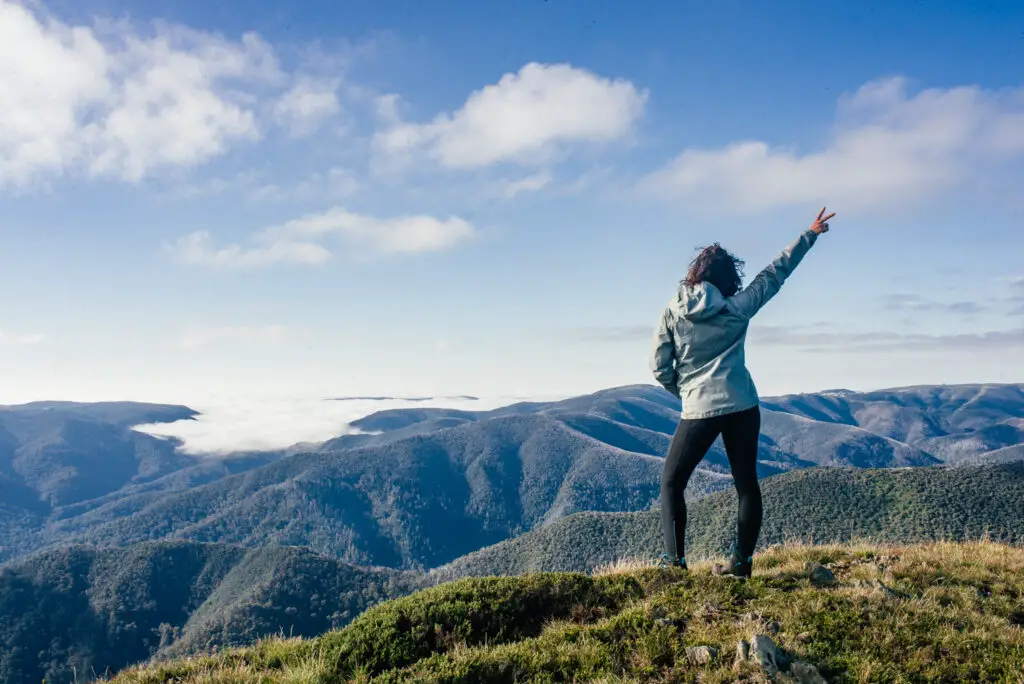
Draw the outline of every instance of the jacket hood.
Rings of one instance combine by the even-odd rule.
[[[680,284],[675,303],[679,315],[689,320],[697,321],[712,317],[719,313],[726,305],[726,299],[716,287],[708,282],[702,282],[695,285]]]

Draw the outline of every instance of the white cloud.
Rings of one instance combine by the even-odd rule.
[[[151,36],[140,35],[127,26],[68,26],[40,9],[7,0],[0,0],[0,73],[4,73],[4,86],[0,91],[0,185],[25,185],[39,176],[72,170],[136,181],[158,167],[197,165],[223,152],[234,140],[258,138],[254,112],[228,86],[272,80],[280,75],[272,49],[250,33],[237,42],[180,27],[159,25]]]
[[[66,173],[136,182],[160,171],[201,165],[225,153],[233,146],[258,140],[272,122],[283,126],[294,135],[306,135],[342,109],[337,96],[338,81],[284,73],[273,48],[252,32],[235,39],[162,22],[149,27],[98,20],[89,25],[71,25],[48,13],[39,2],[0,0],[0,71],[4,81],[0,93],[0,187],[23,188]]]
[[[286,127],[294,137],[303,137],[313,134],[323,122],[338,114],[342,110],[337,95],[339,83],[335,80],[318,80],[304,77],[297,84],[278,99],[274,106],[274,115],[280,124]]]
[[[798,348],[808,351],[848,354],[857,353],[908,353],[958,351],[969,353],[983,351],[1018,350],[1024,348],[1024,332],[1022,328],[973,332],[934,334],[910,332],[876,331],[854,333],[846,332],[815,331],[799,326],[751,326],[750,335],[753,344]]]
[[[339,436],[358,432],[349,423],[378,411],[408,408],[442,407],[484,411],[525,400],[540,400],[564,397],[494,397],[476,399],[457,397],[415,398],[399,398],[329,400],[316,396],[297,396],[255,397],[251,396],[210,397],[190,405],[201,414],[194,419],[167,424],[142,425],[134,428],[147,434],[176,437],[184,441],[184,451],[195,454],[220,455],[239,451],[281,449],[300,443],[319,443]]]
[[[216,248],[208,231],[198,231],[182,237],[172,243],[165,244],[165,248],[178,262],[189,265],[217,268],[239,269],[264,266],[281,263],[302,264],[319,264],[327,261],[333,256],[329,250],[318,244],[282,239],[250,247],[234,244]]]
[[[500,195],[507,199],[511,199],[520,194],[540,191],[551,184],[553,177],[550,171],[545,170],[511,181],[504,182],[500,190]]]
[[[399,113],[399,106],[401,99],[397,94],[387,94],[375,97],[373,102],[375,114],[381,123],[389,126],[393,126],[401,124],[401,117]]]
[[[421,150],[443,165],[452,168],[473,168],[504,162],[532,165],[544,163],[561,154],[567,144],[618,140],[629,133],[634,123],[642,114],[648,93],[639,90],[629,81],[608,79],[566,64],[549,65],[529,63],[514,74],[506,74],[497,82],[471,94],[461,109],[451,114],[441,113],[432,122],[423,124],[399,123],[395,98],[378,99],[378,114],[395,123],[375,137],[375,146],[382,154],[399,156]]]
[[[308,177],[294,184],[267,183],[252,188],[248,195],[253,201],[303,201],[326,200],[351,197],[363,189],[363,183],[352,170],[341,167],[333,167],[322,172],[318,171],[313,173]]]
[[[1024,88],[1004,91],[985,90],[976,86],[928,89],[909,95],[907,81],[901,77],[872,81],[839,102],[836,125],[830,142],[820,150],[803,153],[757,141],[739,141],[719,149],[686,149],[667,166],[641,180],[640,190],[684,201],[696,207],[713,206],[719,211],[752,212],[805,203],[866,207],[891,206],[925,198],[959,182],[972,181],[1010,157],[1024,153]]]
[[[60,170],[67,163],[84,152],[78,112],[92,103],[109,97],[111,85],[107,75],[111,67],[110,57],[90,29],[67,27],[55,22],[43,23],[20,5],[3,0],[0,4],[0,73],[4,74],[4,84],[0,91],[0,184],[24,180],[41,168]]]
[[[227,342],[235,345],[240,344],[275,344],[284,341],[294,333],[286,326],[281,325],[239,326],[224,325],[226,326],[200,326],[191,328],[184,333],[179,341],[180,348],[187,350],[196,350]]]
[[[1012,315],[1024,315],[1024,276],[1020,276],[1010,280],[1010,292],[1007,298],[1011,308],[1010,311]]]
[[[41,334],[22,334],[8,333],[0,330],[0,345],[11,346],[30,346],[40,344],[46,341],[46,337]]]
[[[243,191],[250,190],[261,182],[262,174],[255,169],[247,169],[226,177],[209,177],[194,181],[178,182],[168,189],[168,196],[176,199],[181,198],[190,198],[214,196],[231,191]]]
[[[940,312],[946,314],[974,315],[986,311],[989,307],[992,301],[950,300],[933,299],[912,293],[893,292],[886,295],[882,298],[884,308],[891,311],[914,312]]]
[[[324,213],[308,215],[268,229],[264,232],[264,236],[276,239],[314,239],[332,234],[340,235],[355,245],[380,254],[425,252],[444,250],[474,235],[474,227],[463,219],[453,216],[446,219],[441,219],[426,215],[410,215],[381,219],[353,213],[339,207],[334,207]]]
[[[751,325],[749,335],[752,346],[772,347],[844,354],[861,353],[875,354],[938,351],[1014,350],[1024,348],[1024,329],[1018,328],[1012,329],[932,334],[884,330],[853,332],[836,331],[827,323],[799,325]],[[637,343],[650,341],[654,334],[654,327],[649,325],[610,325],[581,328],[571,331],[571,337],[605,343]]]
[[[259,136],[254,112],[246,104],[246,99],[229,91],[229,84],[259,81],[275,77],[278,70],[271,49],[256,36],[248,34],[238,43],[183,28],[164,29],[153,38],[127,36],[122,52],[111,54],[114,69],[108,74],[111,94],[93,106],[100,108],[101,114],[83,117],[81,129],[87,141],[90,174],[110,175],[129,181],[138,181],[159,167],[195,166],[221,154],[236,140],[256,140]]]
[[[167,198],[189,198],[213,196],[229,192],[242,196],[253,202],[329,202],[350,198],[365,188],[362,181],[352,169],[338,166],[314,171],[304,178],[291,182],[274,182],[272,168],[259,170],[250,168],[225,177],[209,177],[193,181],[176,182],[168,189]]]
[[[391,254],[442,251],[470,238],[476,233],[472,224],[456,216],[441,219],[427,215],[409,215],[383,219],[350,212],[340,207],[334,207],[325,212],[308,215],[264,229],[255,235],[251,246],[233,244],[223,247],[216,247],[207,231],[195,232],[165,246],[175,259],[184,264],[209,267],[232,268],[257,267],[280,263],[303,264],[318,264],[329,260],[334,254],[321,242],[332,237],[343,238],[359,255],[378,256]]]

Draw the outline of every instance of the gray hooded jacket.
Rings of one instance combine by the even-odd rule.
[[[703,282],[691,287],[682,283],[664,310],[655,336],[653,353],[650,364],[656,381],[682,400],[682,417],[688,419],[706,418],[748,409],[758,405],[757,391],[745,364],[744,346],[749,321],[778,291],[816,240],[818,234],[808,229],[751,281],[749,285],[728,299],[712,284]]]

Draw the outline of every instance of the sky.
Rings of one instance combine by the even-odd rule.
[[[949,383],[1024,381],[1024,5],[1018,2],[900,3],[851,1],[595,2],[591,0],[497,0],[493,2],[136,0],[0,1],[0,401],[129,399],[226,407],[242,397],[272,404],[286,398],[355,395],[521,397],[564,396],[652,380],[647,364],[655,323],[699,245],[717,241],[746,259],[748,280],[809,225],[822,205],[838,215],[781,292],[751,323],[748,362],[761,394]]]

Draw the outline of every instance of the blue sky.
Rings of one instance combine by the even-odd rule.
[[[717,240],[747,259],[749,278],[804,228],[823,204],[838,213],[832,228],[751,329],[748,356],[761,393],[1024,379],[1024,232],[1021,227],[1024,148],[1024,7],[1017,3],[719,2],[256,2],[0,1],[0,284],[0,401],[125,398],[190,402],[209,396],[311,394],[474,394],[488,397],[569,394],[651,379],[646,365],[653,325],[698,245]]]

